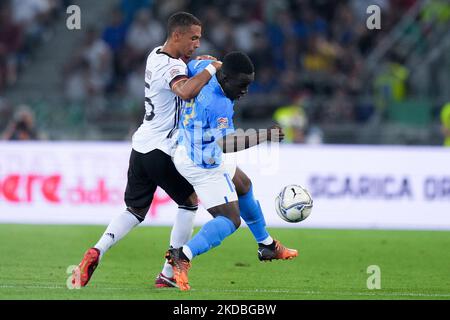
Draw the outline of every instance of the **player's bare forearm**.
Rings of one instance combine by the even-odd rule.
[[[259,132],[255,132],[257,133],[244,135],[232,134],[228,135],[219,140],[218,143],[224,153],[229,153],[241,151],[250,148],[266,141],[267,141],[267,134],[262,134]]]
[[[277,142],[281,142],[284,138],[284,134],[281,128],[277,126],[273,126],[273,127],[253,133],[247,134],[234,134],[228,135],[219,140],[218,143],[224,153],[228,153],[237,152],[253,147],[267,141]]]
[[[189,100],[194,98],[198,95],[200,91],[208,82],[212,76],[207,70],[203,70],[203,71],[199,73],[193,77],[188,79],[184,79],[177,82],[172,86],[172,91],[183,100]],[[216,61],[211,63],[218,71],[221,67],[221,63]]]

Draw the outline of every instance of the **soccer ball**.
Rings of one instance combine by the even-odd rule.
[[[292,184],[294,185],[288,185],[283,188],[275,200],[275,204],[277,213],[282,219],[288,222],[293,223],[299,222],[307,218],[310,214],[312,210],[313,205],[313,201],[311,196],[307,190],[302,186]]]

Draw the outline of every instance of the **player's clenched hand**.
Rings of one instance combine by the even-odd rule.
[[[199,55],[201,56],[197,56],[196,59],[197,60],[212,60],[217,61],[219,60],[215,57],[210,55]]]
[[[281,142],[284,138],[285,135],[282,129],[282,128],[277,125],[275,125],[267,129],[267,139],[268,141],[277,142]]]
[[[218,59],[213,56],[209,55],[201,55],[196,57],[196,60],[213,60],[213,62],[211,64],[215,67],[217,71],[222,67],[222,62],[218,60]]]
[[[215,67],[217,71],[221,69],[222,65],[222,62],[220,61],[213,61],[211,64]]]

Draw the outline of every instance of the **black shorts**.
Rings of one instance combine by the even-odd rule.
[[[144,154],[132,150],[130,157],[128,173],[128,179],[125,194],[125,202],[128,207],[137,208],[146,208],[150,206],[152,202],[154,193],[158,185],[179,205],[183,205],[188,198],[194,191],[192,186],[176,169],[170,156],[160,150],[156,149],[148,153]]]

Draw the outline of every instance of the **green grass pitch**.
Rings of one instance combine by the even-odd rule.
[[[248,229],[243,227],[225,241],[221,246],[195,259],[190,274],[191,292],[181,292],[176,289],[157,289],[153,287],[154,278],[160,271],[169,236],[170,227],[140,227],[134,230],[105,255],[87,287],[76,290],[67,290],[66,281],[69,276],[66,272],[68,266],[78,264],[85,250],[96,242],[104,230],[104,226],[56,226],[0,225],[0,299],[178,299],[235,300],[258,299],[264,300],[341,299],[450,299],[450,233],[445,231],[395,231],[361,230],[297,229],[270,229],[271,234],[288,246],[299,249],[299,257],[290,261],[259,262],[256,253],[256,245]],[[372,265],[379,265],[381,273],[381,289],[367,289],[367,279],[372,275],[367,273],[367,268]]]

